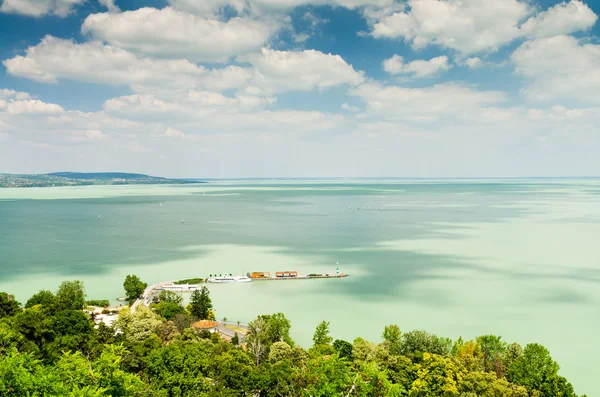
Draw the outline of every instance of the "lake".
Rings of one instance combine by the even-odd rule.
[[[254,271],[295,270],[302,273],[335,273],[336,262],[349,277],[342,279],[305,280],[209,286],[218,317],[246,323],[262,313],[283,312],[291,320],[293,338],[308,347],[315,327],[323,319],[331,322],[332,337],[352,341],[357,335],[379,342],[384,325],[395,323],[403,330],[424,329],[442,336],[470,338],[489,333],[499,334],[508,342],[538,342],[546,346],[578,393],[600,394],[595,359],[600,353],[596,335],[600,325],[600,243],[600,179],[501,179],[493,180],[269,180],[219,181],[195,185],[151,186],[103,186],[13,189],[0,189],[0,291],[12,292],[23,303],[38,289],[56,289],[61,280],[83,279],[89,299],[115,299],[123,294],[122,284],[126,275],[134,273],[148,283],[222,273],[243,274]]]

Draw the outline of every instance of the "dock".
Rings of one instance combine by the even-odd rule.
[[[252,281],[265,281],[288,280],[299,280],[320,279],[324,279],[341,278],[348,277],[348,274],[341,273],[343,274],[335,274],[331,275],[327,274],[311,275],[302,275],[283,277],[268,277],[252,278]]]

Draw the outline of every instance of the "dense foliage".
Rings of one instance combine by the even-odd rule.
[[[179,295],[166,291],[154,298],[150,308],[140,305],[135,312],[125,307],[114,326],[96,325],[82,309],[86,303],[82,282],[63,282],[57,292],[41,291],[30,298],[24,306],[7,293],[0,293],[0,396],[145,396],[168,397],[257,396],[261,397],[290,396],[328,397],[332,396],[485,397],[576,397],[571,384],[559,374],[559,367],[545,347],[534,343],[522,347],[516,343],[507,344],[499,336],[487,335],[468,341],[442,338],[420,330],[403,333],[397,325],[386,326],[382,331],[382,343],[374,343],[358,338],[351,342],[332,338],[326,320],[318,325],[313,336],[313,346],[307,350],[294,344],[290,336],[290,321],[281,313],[260,316],[249,324],[247,336],[237,334],[232,342],[207,331],[198,332],[191,326],[196,320],[209,317],[212,306],[208,290],[197,291],[186,311]]]

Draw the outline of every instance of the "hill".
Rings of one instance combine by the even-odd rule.
[[[174,179],[151,176],[143,174],[115,172],[97,173],[57,172],[46,174],[0,174],[0,187],[39,187],[62,186],[106,185],[143,184],[172,184],[201,183],[203,182],[180,179]]]

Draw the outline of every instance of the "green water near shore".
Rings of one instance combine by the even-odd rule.
[[[291,320],[294,339],[309,345],[314,328],[322,319],[329,320],[333,337],[350,340],[359,335],[377,341],[385,324],[396,323],[405,331],[419,327],[452,338],[494,333],[523,344],[536,341],[547,346],[578,393],[600,394],[593,360],[600,352],[595,336],[600,326],[600,244],[600,179],[530,180],[430,181],[390,180],[326,181],[246,181],[177,186],[98,186],[67,188],[0,189],[0,291],[11,291],[23,302],[38,289],[55,289],[62,279],[83,279],[89,299],[115,298],[122,295],[122,282],[126,274],[135,273],[149,283],[221,273],[241,274],[252,271],[296,270],[303,273],[334,273],[337,261],[349,277],[344,279],[209,285],[219,318],[247,322],[259,314],[283,311]]]

